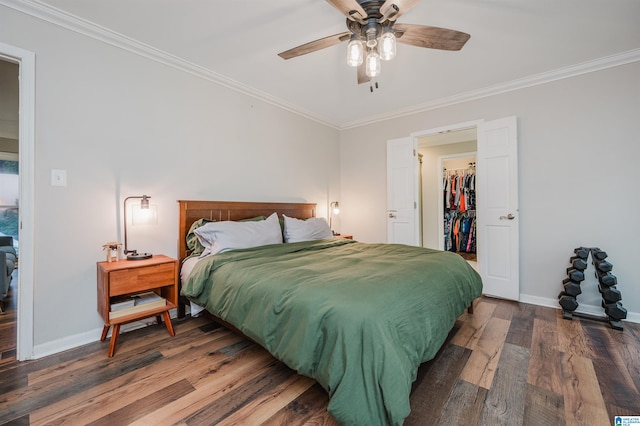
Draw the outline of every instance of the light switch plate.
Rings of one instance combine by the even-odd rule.
[[[54,186],[66,186],[67,184],[67,174],[66,170],[62,170],[52,169],[51,172],[51,185]]]

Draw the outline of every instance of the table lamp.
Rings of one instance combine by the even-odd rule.
[[[140,209],[145,210],[149,210],[149,201],[150,197],[146,195],[141,196],[130,196],[124,199],[124,254],[128,260],[141,260],[148,259],[152,257],[152,253],[138,253],[136,249],[130,250],[128,249],[127,240],[127,229],[128,225],[127,220],[127,201],[130,199],[141,199]]]

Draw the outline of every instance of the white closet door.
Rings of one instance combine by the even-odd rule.
[[[502,298],[514,300],[519,300],[519,232],[518,197],[517,136],[516,116],[483,123],[478,126],[477,201],[477,228],[478,260],[483,281],[485,294]]]
[[[418,195],[418,163],[416,143],[412,137],[389,140],[387,146],[387,242],[411,245],[420,245],[420,230],[417,211]]]

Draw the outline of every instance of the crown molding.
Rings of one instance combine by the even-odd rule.
[[[0,4],[45,21],[138,55],[215,83],[240,93],[260,100],[285,110],[338,130],[345,130],[403,117],[453,105],[560,80],[605,69],[640,61],[640,49],[631,50],[570,66],[475,90],[382,114],[344,123],[333,122],[324,117],[304,109],[298,106],[214,72],[208,69],[96,24],[51,6],[38,0],[0,0]]]
[[[241,83],[179,57],[121,34],[92,22],[68,13],[38,0],[0,0],[0,4],[36,18],[127,51],[220,85],[240,93],[257,99],[330,127],[338,129],[339,125],[331,122],[319,115],[303,109],[300,107]]]
[[[619,53],[574,65],[518,79],[492,86],[436,100],[426,103],[364,119],[343,124],[339,130],[344,130],[372,124],[445,107],[466,102],[552,82],[585,74],[640,61],[640,48]]]

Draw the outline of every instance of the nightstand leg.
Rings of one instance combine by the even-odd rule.
[[[109,352],[108,357],[113,357],[115,350],[115,348],[120,329],[120,324],[115,324],[112,333],[110,344]]]
[[[108,331],[110,327],[110,326],[105,325],[103,328],[102,334],[100,340],[100,341],[104,341],[106,338]]]
[[[164,321],[168,331],[171,336],[175,336],[175,333],[172,324],[170,316],[168,311],[165,311],[163,314]]]

